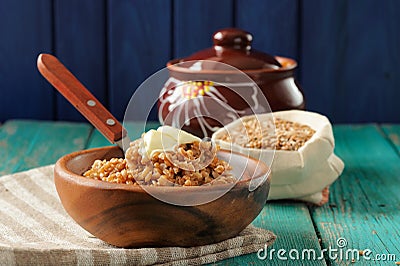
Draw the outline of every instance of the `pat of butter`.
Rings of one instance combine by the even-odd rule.
[[[146,150],[147,155],[151,157],[155,152],[173,151],[174,147],[181,144],[190,143],[197,141],[200,143],[201,139],[189,133],[179,129],[174,128],[170,126],[162,126],[155,130],[151,130],[145,133],[143,137],[143,141],[145,152]]]

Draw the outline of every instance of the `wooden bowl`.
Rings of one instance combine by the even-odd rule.
[[[90,168],[95,159],[109,159],[115,157],[124,157],[119,147],[106,147],[79,151],[66,155],[58,160],[55,166],[54,175],[56,188],[64,208],[77,223],[93,235],[110,244],[120,247],[177,246],[196,246],[219,242],[235,236],[254,220],[261,210],[266,202],[270,185],[269,168],[264,164],[250,158],[244,171],[247,177],[240,180],[225,194],[221,197],[208,203],[196,206],[179,206],[166,203],[155,198],[138,186],[110,183],[83,177],[82,173]],[[196,187],[150,187],[154,190],[161,190],[165,193],[173,193],[187,198],[196,193],[206,193],[216,190],[226,189],[226,184]],[[231,157],[232,173],[236,177],[235,172],[243,173],[243,169],[235,171],[248,158],[243,155],[222,150],[218,152],[218,157],[222,159]],[[265,180],[256,189],[250,192],[249,188],[250,176]]]

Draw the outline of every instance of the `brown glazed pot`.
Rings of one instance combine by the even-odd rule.
[[[270,184],[269,175],[262,184],[250,193],[249,188],[249,176],[258,176],[262,178],[269,173],[269,169],[265,164],[250,158],[244,172],[247,177],[237,183],[223,196],[211,202],[196,206],[180,206],[168,204],[153,197],[140,187],[131,185],[110,183],[102,181],[85,178],[81,176],[96,159],[109,159],[115,157],[123,157],[121,150],[116,147],[104,147],[76,152],[65,156],[58,160],[55,166],[54,175],[56,188],[62,203],[67,212],[79,225],[98,238],[110,244],[121,247],[172,246],[195,246],[216,243],[235,236],[254,220],[263,208],[268,195]],[[226,184],[210,186],[194,187],[151,187],[155,190],[161,190],[165,193],[173,193],[182,197],[190,197],[199,193],[207,193],[211,190],[225,189]],[[220,150],[218,156],[222,159],[227,159],[230,155],[234,176],[236,166],[248,159],[243,155]],[[261,163],[258,167],[255,173],[257,163]],[[243,169],[237,169],[241,174]]]
[[[213,81],[216,89],[224,98],[219,97],[220,100],[224,101],[238,112],[240,116],[254,114],[249,109],[252,104],[243,100],[251,91],[251,84],[245,85],[233,92],[225,87],[216,85],[220,83],[241,83],[244,73],[257,84],[270,104],[257,112],[261,113],[275,111],[306,108],[302,90],[294,77],[294,72],[297,66],[297,62],[289,58],[271,55],[252,49],[251,44],[253,38],[251,34],[239,29],[229,28],[217,31],[213,37],[214,46],[198,52],[186,58],[171,60],[167,65],[170,73],[170,77],[160,94],[159,103],[159,119],[161,123],[169,124],[177,127],[184,126],[183,129],[199,136],[210,135],[217,130],[210,127],[220,126],[232,121],[222,121],[220,116],[216,119],[212,119],[213,115],[224,110],[212,108],[214,106],[207,106],[211,114],[207,120],[209,127],[205,130],[200,129],[199,122],[194,118],[196,114],[190,115],[190,123],[186,121],[188,117],[182,118],[182,114],[175,110],[179,109],[174,107],[180,99],[194,99],[184,103],[188,105],[189,112],[196,107],[195,99],[204,96],[215,97],[216,93],[197,93],[207,85],[203,81]],[[212,62],[220,62],[239,69],[242,73],[232,71]],[[188,81],[197,81],[189,85],[190,95],[186,94],[186,88],[181,88],[180,83]],[[181,95],[171,92],[178,89],[182,90]],[[200,66],[194,67],[198,62],[202,62]]]

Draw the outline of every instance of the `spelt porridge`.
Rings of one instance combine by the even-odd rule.
[[[296,151],[304,145],[314,134],[315,130],[308,126],[299,123],[277,118],[274,119],[275,133],[273,133],[273,126],[271,121],[260,121],[255,118],[244,121],[241,126],[223,134],[220,139],[227,142],[235,143],[245,148],[266,149],[271,149],[292,151]]]
[[[196,186],[217,184],[232,183],[236,182],[236,178],[231,175],[231,166],[225,161],[221,160],[216,156],[219,146],[214,145],[210,142],[202,142],[197,140],[177,145],[172,145],[172,140],[163,149],[159,149],[160,141],[152,135],[159,136],[158,133],[150,132],[151,138],[145,133],[141,138],[131,142],[130,147],[125,154],[126,158],[113,158],[110,160],[96,160],[90,169],[83,174],[84,177],[115,183],[121,183],[135,185],[164,186]]]

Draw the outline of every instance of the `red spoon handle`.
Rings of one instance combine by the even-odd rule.
[[[93,125],[111,142],[114,143],[121,139],[126,133],[125,129],[122,126],[115,118],[84,86],[57,58],[49,54],[40,54],[37,61],[37,66],[40,72],[64,97]]]

